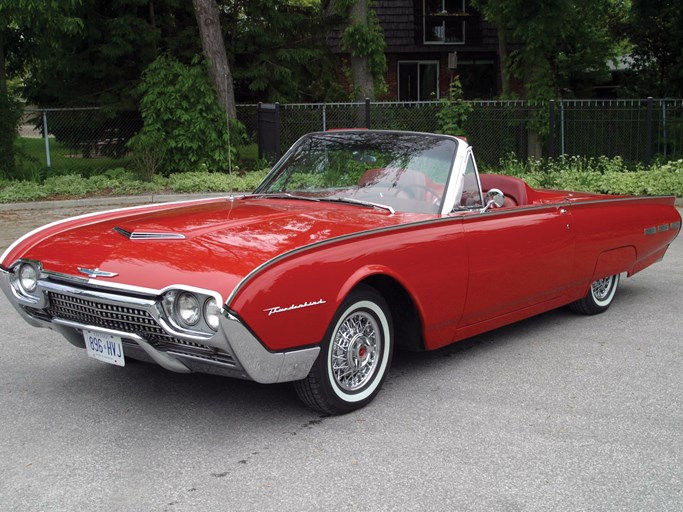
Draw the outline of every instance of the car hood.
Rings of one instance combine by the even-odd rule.
[[[5,254],[3,264],[7,266],[19,258],[40,261],[45,271],[81,277],[86,277],[80,269],[99,270],[117,275],[95,278],[105,284],[121,284],[157,290],[176,285],[185,285],[216,291],[225,299],[243,277],[264,263],[286,252],[340,236],[422,220],[430,216],[422,214],[392,214],[383,210],[351,205],[252,197],[231,199],[224,198],[169,205],[157,205],[75,219],[47,227],[23,240]]]

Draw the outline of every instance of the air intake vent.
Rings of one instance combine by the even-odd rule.
[[[119,227],[115,227],[114,230],[118,233],[129,239],[134,240],[180,240],[185,239],[185,236],[179,233],[146,232],[131,232]]]

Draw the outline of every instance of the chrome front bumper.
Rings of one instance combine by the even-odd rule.
[[[86,287],[42,276],[38,283],[38,301],[28,300],[17,293],[11,283],[9,271],[0,267],[0,287],[21,316],[32,326],[51,329],[61,334],[73,345],[85,348],[82,330],[98,331],[122,337],[124,345],[124,356],[156,363],[168,370],[181,373],[200,372],[253,380],[260,383],[273,383],[300,380],[307,376],[320,351],[319,347],[279,352],[269,351],[238,318],[224,308],[218,331],[211,337],[188,336],[174,331],[165,319],[156,296],[127,295],[120,292],[96,288],[89,282]],[[160,333],[148,335],[122,328],[128,320],[120,322],[115,318],[139,318],[144,314],[145,325]],[[61,317],[59,311],[51,302],[58,302],[51,297],[58,297],[76,310],[90,308],[78,319]],[[99,309],[107,314],[107,320],[87,322],[82,319],[94,318]]]

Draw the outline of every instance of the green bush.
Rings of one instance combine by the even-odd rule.
[[[499,168],[493,169],[484,169],[484,172],[491,172],[520,177],[533,187],[622,195],[674,195],[683,198],[683,160],[674,161],[663,164],[656,163],[646,169],[642,164],[627,165],[620,157],[610,158],[605,157],[591,158],[574,156],[543,160],[531,159],[527,162],[522,162],[510,156],[501,160]]]
[[[30,181],[13,181],[0,188],[0,202],[12,202],[33,201],[47,198],[49,196],[49,192],[41,186],[39,186],[35,183]]]
[[[495,172],[520,177],[533,187],[625,195],[675,195],[683,198],[683,160],[674,161],[664,164],[656,164],[646,169],[640,165],[628,166],[619,158],[588,159],[575,157],[549,161],[533,160],[529,162],[520,162],[508,156],[495,170],[482,168],[482,172]],[[253,191],[266,176],[268,168],[230,177],[227,173],[194,172],[173,174],[169,177],[155,176],[149,181],[140,179],[136,174],[123,168],[113,168],[102,174],[86,178],[73,174],[50,177],[43,182],[11,180],[0,178],[0,202],[34,201],[49,198],[81,197],[91,195],[132,195],[146,193],[161,193],[169,191],[179,193],[223,192],[245,193]]]
[[[441,99],[442,107],[440,111],[436,113],[436,119],[439,127],[440,133],[456,136],[467,136],[464,127],[468,116],[473,109],[472,105],[464,101],[462,87],[459,77],[456,75],[452,80],[450,84],[448,98]]]
[[[267,173],[266,169],[249,173],[243,176],[232,175],[232,179],[228,174],[220,173],[195,172],[174,174],[168,177],[168,186],[172,191],[180,193],[205,192],[249,192],[255,189]]]
[[[159,169],[164,176],[176,173],[199,171],[202,166],[213,171],[228,169],[228,147],[233,161],[236,155],[235,145],[244,141],[246,130],[237,120],[231,120],[229,145],[225,115],[219,106],[213,89],[207,77],[205,66],[199,64],[189,67],[169,57],[163,56],[156,59],[144,72],[142,82],[138,90],[141,95],[141,111],[144,124],[142,130],[129,141],[129,148],[133,151],[138,169],[145,178],[150,179]]]

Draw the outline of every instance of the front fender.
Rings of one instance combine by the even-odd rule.
[[[227,306],[238,314],[269,350],[284,350],[320,344],[340,303],[356,285],[371,276],[384,275],[399,283],[412,298],[424,326],[426,347],[433,342],[448,341],[455,331],[457,319],[464,306],[468,271],[466,249],[462,241],[462,229],[459,220],[372,234],[349,241],[340,241],[293,252],[264,266],[245,280],[228,302]]]

